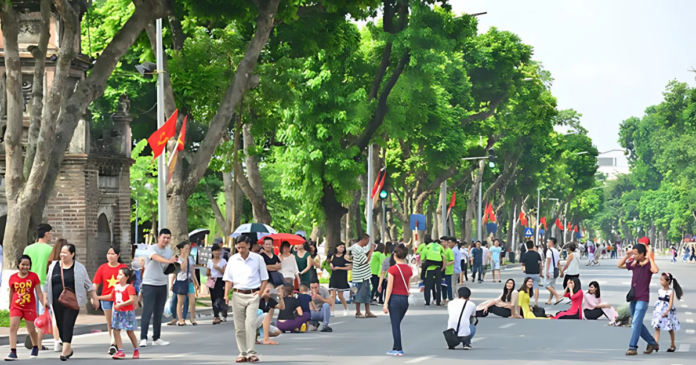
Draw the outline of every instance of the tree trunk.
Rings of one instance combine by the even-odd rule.
[[[512,241],[513,232],[515,228],[516,224],[516,206],[517,208],[516,200],[513,200],[513,202],[512,209],[509,210],[508,219],[508,228],[506,234],[506,242],[508,243],[508,247],[511,247],[510,244]]]
[[[251,134],[249,125],[245,124],[243,128],[244,151],[246,156],[246,170],[248,178],[240,173],[238,177],[238,182],[252,204],[254,220],[259,223],[271,224],[272,218],[268,209],[263,189],[258,163],[260,159],[257,154],[251,154],[255,146],[253,137]]]
[[[324,209],[326,217],[325,227],[326,229],[326,243],[327,249],[331,252],[340,242],[340,229],[341,219],[347,211],[337,199],[333,188],[325,183],[323,190],[322,205]]]
[[[478,208],[477,202],[478,192],[478,187],[482,180],[485,167],[485,161],[480,159],[479,164],[479,168],[470,190],[469,200],[467,204],[467,208],[465,222],[465,238],[467,242],[472,242],[472,233],[473,235],[472,223],[473,217],[478,214],[476,212]],[[477,222],[481,217],[477,217]]]
[[[253,74],[254,69],[260,54],[266,44],[274,25],[274,17],[280,0],[269,0],[261,3],[259,14],[256,19],[256,31],[250,42],[244,57],[238,66],[231,84],[221,101],[205,136],[193,158],[192,162],[184,173],[183,164],[177,164],[177,168],[168,186],[168,201],[172,201],[172,209],[168,209],[167,213],[170,218],[168,225],[172,232],[172,241],[177,242],[186,238],[186,211],[173,211],[180,201],[186,201],[193,192],[206,171],[224,132],[244,94],[248,88],[253,86],[256,79]],[[170,88],[167,92],[168,96],[173,100],[173,92]]]

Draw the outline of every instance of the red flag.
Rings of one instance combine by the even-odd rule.
[[[488,220],[495,223],[496,221],[496,219],[494,211],[491,203],[489,203],[486,209],[488,213]]]
[[[371,198],[374,198],[376,194],[380,191],[381,191],[381,187],[383,186],[384,180],[384,176],[386,176],[386,172],[384,168],[382,168],[378,173],[378,175],[375,181],[372,191]]]
[[[521,225],[526,227],[528,224],[528,222],[526,216],[522,210],[520,212],[520,216],[519,218]]]
[[[169,139],[175,136],[176,132],[176,123],[178,116],[178,108],[162,127],[161,127],[148,138],[148,142],[154,154],[154,159],[161,155],[164,150]]]
[[[547,230],[547,224],[546,217],[541,217],[540,221],[540,225],[543,225],[545,230]]]
[[[578,231],[578,226],[576,226],[578,225],[574,226],[574,232],[577,233]]]
[[[380,171],[382,172],[381,176],[381,180],[380,178],[379,181],[376,191],[376,194],[379,194],[382,190],[383,189],[386,175],[386,171],[384,168]],[[373,210],[376,206],[378,199],[373,199]],[[373,198],[374,198],[375,193],[374,195],[373,193]]]
[[[185,133],[187,121],[187,117],[186,115],[174,149],[170,156],[168,163],[168,169],[167,184],[171,179],[177,163],[177,157],[178,151],[182,151],[184,148]]]
[[[560,219],[557,218],[555,223],[558,228],[562,231],[564,230],[564,228],[560,220]]]
[[[572,226],[570,222],[568,222],[567,227],[568,230],[570,230]]]
[[[451,210],[455,205],[456,199],[456,192],[457,191],[453,192],[449,206],[448,205],[447,216],[449,217]]]

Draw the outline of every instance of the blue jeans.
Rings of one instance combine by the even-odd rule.
[[[443,300],[448,300],[446,299],[453,300],[452,275],[445,275],[444,279],[447,285],[447,291],[443,290],[442,293]]]
[[[172,300],[169,302],[171,303],[170,310],[173,316],[173,318],[178,318],[177,310],[178,300],[178,295],[176,294],[172,294]],[[182,311],[183,319],[181,320],[186,320],[188,316],[189,312],[189,302],[188,295],[186,295]]]
[[[472,266],[472,281],[475,281],[476,279],[476,274],[478,271],[479,276],[478,280],[481,281],[482,279],[482,269],[483,271],[482,263],[478,263],[474,262],[474,263]]]
[[[398,295],[392,294],[389,299],[388,308],[392,328],[393,340],[393,350],[398,351],[403,351],[401,338],[400,325],[409,307],[408,299],[408,295]]]
[[[632,316],[632,334],[629,345],[629,349],[637,350],[639,338],[641,338],[646,341],[649,345],[653,345],[657,344],[654,338],[644,324],[643,321],[649,305],[649,303],[644,301],[634,301],[630,303],[630,309]]]
[[[319,311],[311,311],[310,318],[310,323],[318,327],[318,322],[321,320],[324,326],[328,326],[330,318],[330,314],[331,306],[327,303],[323,303]]]
[[[476,332],[476,326],[472,325],[474,324],[469,324],[470,331],[470,335],[469,336],[459,337],[459,339],[463,345],[471,345],[471,341],[473,338]]]

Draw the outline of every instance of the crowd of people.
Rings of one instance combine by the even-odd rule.
[[[256,344],[277,345],[271,338],[283,333],[312,331],[331,332],[330,321],[338,301],[347,315],[347,291],[355,306],[356,318],[375,318],[370,305],[378,302],[391,321],[393,345],[387,355],[402,356],[401,324],[414,299],[410,292],[411,282],[419,276],[407,260],[409,249],[404,243],[371,244],[369,235],[365,234],[350,248],[341,243],[321,263],[316,245],[308,242],[292,246],[284,241],[276,255],[272,239],[265,239],[262,246],[246,236],[237,239],[235,254],[225,260],[218,244],[213,245],[206,269],[215,325],[224,321],[231,307],[239,355],[236,362],[259,362]],[[108,249],[105,262],[90,279],[85,267],[76,258],[75,246],[62,239],[51,245],[52,229],[47,223],[38,226],[38,241],[28,247],[18,262],[19,271],[10,278],[11,303],[10,314],[10,353],[6,360],[16,360],[17,332],[21,318],[25,319],[33,359],[46,347],[42,346],[43,334],[33,323],[38,317],[50,313],[54,327],[55,351],[60,352],[60,360],[66,361],[74,355],[71,345],[79,308],[88,304],[103,310],[110,339],[107,353],[115,359],[126,358],[120,331],[125,331],[133,346],[133,358],[138,359],[142,347],[169,345],[161,337],[162,318],[170,289],[173,293],[171,302],[175,325],[185,326],[186,314],[190,311],[190,323],[195,326],[195,294],[200,285],[193,270],[190,241],[176,245],[177,255],[170,246],[171,233],[165,228],[159,232],[157,244],[148,246],[146,257],[126,265],[122,263],[120,247],[114,246]],[[479,241],[466,245],[449,236],[435,241],[426,236],[425,242],[417,247],[425,305],[448,305],[449,347],[462,345],[469,350],[476,331],[476,319],[494,315],[506,318],[539,319],[597,319],[606,317],[613,325],[618,315],[614,308],[602,299],[599,282],[591,281],[584,293],[580,277],[581,250],[572,242],[561,253],[556,247],[556,240],[552,237],[541,247],[527,240],[521,264],[525,277],[518,288],[513,278],[505,280],[500,297],[476,305],[470,299],[472,290],[467,287],[469,267],[472,275],[471,283],[484,281],[485,265],[489,265],[493,282],[502,283],[500,269],[504,262],[506,251],[498,240],[493,240],[491,248]],[[651,276],[659,272],[649,242],[642,240],[621,259],[618,266],[633,272],[631,290],[627,296],[634,325],[627,355],[636,355],[639,337],[649,343],[645,355],[659,350],[660,331],[669,331],[671,342],[668,352],[675,351],[675,331],[680,330],[674,302],[683,296],[682,288],[671,274],[663,273],[651,324],[655,331],[654,337],[642,323],[649,304]],[[551,316],[538,306],[540,285],[549,292],[548,304],[569,303],[570,307]],[[325,269],[330,273],[328,289],[320,285],[318,273]],[[135,333],[138,327],[134,310],[143,307],[139,340]],[[563,277],[562,287],[556,288],[556,279]],[[152,337],[148,334],[152,321]]]

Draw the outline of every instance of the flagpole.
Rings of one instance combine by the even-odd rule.
[[[371,142],[368,147],[368,156],[367,187],[366,191],[367,191],[366,203],[367,214],[366,218],[367,222],[367,233],[370,237],[369,243],[374,242],[373,235],[373,201],[372,192],[370,188],[370,184],[372,184],[374,180],[373,153],[373,146]],[[363,237],[359,237],[357,239],[359,240]]]
[[[164,116],[165,112],[164,105],[163,48],[162,37],[162,18],[156,20],[156,52],[157,74],[157,124],[159,130],[164,124]],[[165,164],[165,152],[158,157],[158,164],[157,168],[158,172],[158,229],[167,228],[166,213],[166,194],[167,168]]]

